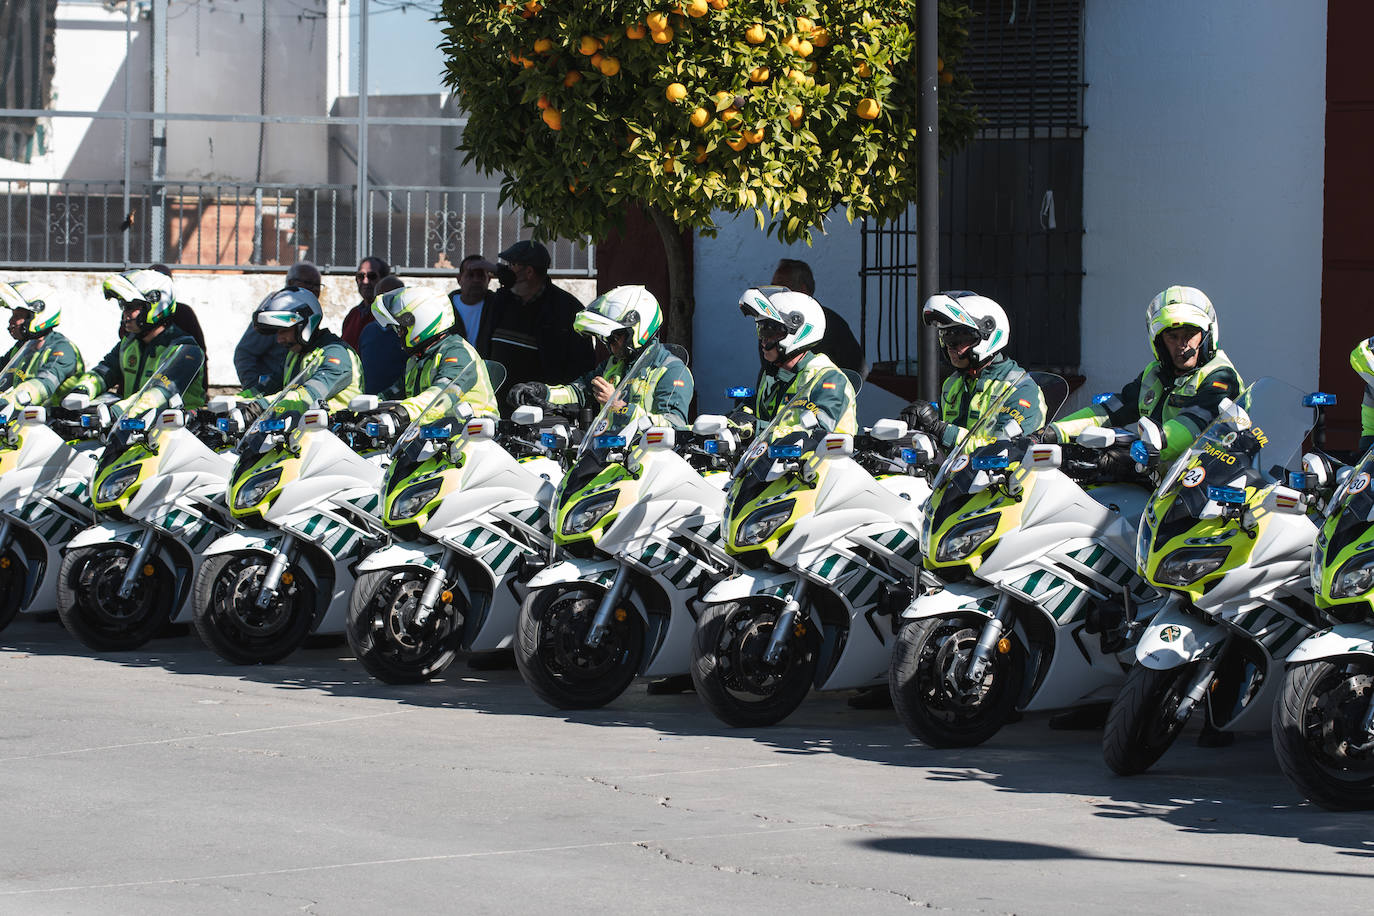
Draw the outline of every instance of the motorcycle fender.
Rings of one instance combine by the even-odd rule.
[[[271,555],[277,552],[282,536],[280,532],[250,531],[232,531],[217,539],[203,551],[202,556],[206,557],[235,552],[258,552]]]
[[[745,600],[761,595],[774,596],[780,601],[794,588],[797,580],[796,574],[791,572],[763,570],[757,570],[739,573],[715,584],[700,600],[700,604],[706,605]]]
[[[525,584],[528,591],[532,592],[537,589],[566,582],[583,581],[595,585],[607,586],[614,577],[620,565],[616,560],[604,556],[585,560],[574,559],[553,563],[536,574]]]
[[[955,585],[926,594],[919,594],[900,615],[903,620],[912,620],[948,616],[958,613],[973,613],[990,618],[999,593],[990,586],[971,586]]]
[[[1304,640],[1287,658],[1288,665],[1301,664],[1340,656],[1359,655],[1374,657],[1374,626],[1363,623],[1337,625],[1333,628],[1316,633]]]
[[[1136,659],[1143,666],[1157,670],[1166,670],[1179,667],[1198,659],[1209,649],[1222,641],[1226,633],[1224,627],[1205,623],[1175,606],[1164,607],[1151,621],[1142,634],[1136,647]]]
[[[420,547],[404,544],[392,544],[369,553],[357,566],[357,574],[360,576],[365,573],[407,566],[415,566],[430,571],[438,568],[443,556],[444,546],[436,543]]]
[[[69,541],[63,551],[90,546],[95,546],[112,542],[119,542],[129,544],[137,544],[144,529],[134,524],[105,521],[89,527],[80,532]]]

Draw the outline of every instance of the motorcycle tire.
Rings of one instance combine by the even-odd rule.
[[[1306,798],[1329,811],[1374,810],[1374,753],[1353,750],[1352,745],[1365,743],[1362,724],[1374,685],[1374,660],[1362,657],[1337,661],[1321,660],[1297,666],[1287,671],[1273,715],[1273,743],[1280,768]]]
[[[781,610],[775,605],[729,602],[708,607],[699,617],[692,641],[690,671],[698,694],[713,714],[726,724],[737,727],[758,727],[776,724],[794,712],[810,691],[817,667],[821,636],[808,617],[800,616],[777,665],[768,665],[762,658]]]
[[[643,656],[645,634],[642,616],[625,602],[612,614],[610,625],[599,646],[589,647],[584,640],[601,601],[602,591],[578,582],[536,589],[524,598],[519,615],[514,643],[516,663],[525,682],[541,700],[558,709],[589,709],[602,707],[620,697],[638,675]]]
[[[112,542],[72,549],[64,556],[56,585],[59,617],[67,631],[88,647],[97,651],[129,651],[143,646],[165,628],[173,615],[174,581],[171,573],[157,557],[149,557],[130,598],[119,598],[118,590],[135,548],[127,543]]]
[[[428,571],[415,567],[403,567],[398,569],[372,571],[359,576],[350,598],[346,628],[347,641],[355,655],[371,676],[384,683],[396,685],[424,683],[444,671],[454,660],[459,650],[467,607],[464,597],[456,590],[449,592],[448,602],[442,597],[422,630],[417,630],[412,623],[415,611],[429,577]]]
[[[1180,721],[1175,717],[1179,704],[1192,682],[1200,662],[1193,662],[1174,669],[1158,670],[1138,664],[1130,670],[1119,693],[1111,705],[1103,737],[1103,754],[1105,762],[1117,775],[1130,776],[1144,772],[1154,765],[1172,745],[1187,723],[1189,716]]]
[[[259,585],[271,562],[269,555],[254,552],[215,555],[205,560],[197,577],[193,591],[194,626],[203,643],[225,661],[238,665],[271,664],[282,660],[301,646],[315,622],[316,598],[313,583],[296,567],[289,568],[277,595],[265,610],[256,607]]]
[[[1023,689],[1027,657],[1018,639],[1009,634],[1007,652],[995,652],[981,684],[962,694],[950,689],[949,666],[962,659],[965,665],[987,619],[977,614],[919,619],[901,627],[889,666],[889,686],[895,710],[906,728],[926,745],[939,748],[972,747],[986,742],[1006,724]]]
[[[0,557],[0,632],[12,623],[20,611],[26,589],[27,565],[24,557],[12,548]]]

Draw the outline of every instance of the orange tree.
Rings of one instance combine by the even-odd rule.
[[[530,0],[521,4],[486,0],[443,0],[447,82],[458,94],[469,117],[461,147],[480,170],[504,174],[502,197],[522,208],[543,237],[602,237],[622,220],[628,204],[638,204],[653,218],[665,245],[671,287],[665,326],[671,340],[690,345],[692,305],[680,232],[714,233],[713,214],[752,212],[761,228],[787,241],[806,240],[833,213],[886,220],[904,211],[917,192],[916,0],[600,0]],[[967,100],[972,85],[957,69],[969,10],[960,3],[940,3],[940,138],[945,152],[969,140],[977,119]]]

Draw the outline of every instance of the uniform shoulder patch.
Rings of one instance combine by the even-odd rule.
[[[1024,408],[1028,408],[1031,406],[1029,401],[1023,398],[1018,399],[1018,403]]]
[[[685,387],[685,381],[680,379],[676,379],[672,383],[674,387]]]
[[[1213,381],[1211,384],[1213,388],[1224,389],[1229,387],[1228,383],[1221,381]]]
[[[832,382],[823,382],[821,386],[824,389],[836,389],[836,383]]]

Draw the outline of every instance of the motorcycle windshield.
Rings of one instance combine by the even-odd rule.
[[[303,413],[312,407],[311,403],[297,397],[287,397],[288,392],[293,392],[310,375],[308,370],[303,369],[287,382],[249,428],[233,451],[240,456],[247,455],[254,459],[264,450],[263,444],[272,431],[288,430],[297,426]]]
[[[647,347],[618,383],[611,396],[603,406],[580,445],[577,456],[579,462],[586,456],[614,447],[628,446],[635,435],[652,425],[643,406],[630,401],[627,396],[633,384],[637,381],[648,378],[657,364],[663,345],[657,342]],[[625,439],[622,444],[615,441],[621,438]]]
[[[418,416],[398,437],[389,450],[388,480],[404,480],[414,468],[433,455],[437,449],[446,446],[449,439],[461,432],[470,412],[461,407],[463,394],[477,382],[477,368],[474,362],[452,379],[427,403]]]
[[[1030,380],[1046,388],[1062,386],[1066,392],[1068,386],[1061,377],[1050,375],[1038,377],[1019,370],[1005,378],[1007,388],[987,406],[976,423],[965,429],[947,455],[931,485],[935,490],[948,481],[952,475],[969,467],[971,454],[978,449],[996,442],[1009,440],[1013,433],[1017,435],[1028,434],[1036,430],[1023,428],[1009,410],[1020,384]],[[1059,406],[1047,404],[1047,408]]]
[[[112,464],[137,439],[143,436],[147,427],[152,425],[146,416],[138,416],[151,410],[164,408],[170,405],[174,397],[197,381],[204,369],[204,353],[201,348],[192,344],[179,344],[170,348],[144,383],[126,402],[131,405],[130,414],[114,423],[107,435],[105,448],[100,459],[98,471]]]
[[[35,339],[23,341],[17,348],[0,371],[0,395],[5,393],[27,379],[30,364],[42,348],[42,341]]]
[[[1275,483],[1286,483],[1288,470],[1294,467],[1313,422],[1313,411],[1303,404],[1304,392],[1290,384],[1268,377],[1255,380],[1236,401],[1227,406],[1173,465],[1155,493],[1153,503],[1175,495],[1169,514],[1171,519],[1183,513],[1198,519],[1222,496],[1226,502],[1246,501],[1245,488],[1260,488]]]

